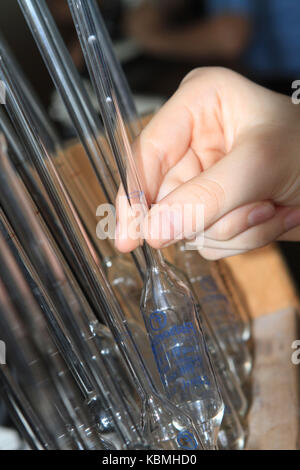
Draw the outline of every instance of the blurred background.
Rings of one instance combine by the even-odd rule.
[[[240,72],[258,83],[279,92],[292,95],[291,83],[300,77],[300,0],[116,0],[99,0],[99,4],[119,57],[137,101],[138,108],[142,114],[153,112],[174,93],[184,76],[192,69],[199,66],[216,65],[229,67]],[[0,11],[0,30],[12,49],[16,57],[64,138],[68,139],[74,135],[65,111],[54,89],[51,81],[18,6],[17,0],[1,0]],[[48,4],[51,9],[76,65],[85,79],[89,88],[88,77],[83,58],[67,5],[66,0],[48,0]],[[300,285],[300,243],[281,244],[281,248],[298,285]],[[5,420],[4,413],[0,407],[0,420]],[[22,445],[17,441],[16,446]]]

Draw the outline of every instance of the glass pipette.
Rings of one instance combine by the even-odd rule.
[[[207,346],[213,362],[215,369],[221,395],[225,405],[224,414],[218,436],[218,449],[224,449],[239,450],[243,448],[245,443],[245,433],[240,418],[244,418],[248,408],[247,400],[245,396],[238,380],[231,370],[210,324],[209,319],[202,310],[199,304],[198,312],[199,318],[202,324]],[[178,270],[179,277],[189,284],[193,291],[193,287],[184,273]]]
[[[134,140],[141,132],[143,127],[137,112],[129,86],[121,66],[115,55],[112,43],[99,9],[95,1],[90,0],[90,9],[98,36],[108,63],[115,89],[126,125],[126,130],[128,128]],[[208,315],[207,317],[203,311],[202,320],[204,321],[207,332],[206,340],[210,342],[210,352],[213,357],[214,363],[218,369],[218,374],[222,376],[232,402],[240,415],[243,417],[247,409],[247,401],[238,383],[230,370],[227,360],[221,349],[217,338],[210,323]],[[186,273],[186,266],[182,263],[175,263],[182,268]],[[182,278],[179,271],[178,277]]]
[[[138,305],[136,301],[141,292],[141,280],[131,264],[121,257],[117,258],[111,255],[112,247],[104,241],[101,245],[101,249],[110,250],[110,256],[105,258],[106,266],[109,279],[116,288],[123,300],[122,304],[126,310],[126,317],[132,332],[140,347],[144,346],[142,351],[146,356],[146,362],[154,376],[156,371],[153,365],[153,355],[150,350],[149,343],[143,330],[137,323],[137,313]],[[3,129],[14,151],[13,155],[17,160],[18,168],[31,194],[35,195],[35,201],[46,220],[47,224],[76,275],[81,286],[89,295],[88,297],[94,308],[98,309],[98,304],[90,291],[90,287],[82,273],[81,266],[71,249],[69,244],[56,218],[32,176],[29,162],[23,158],[23,148],[26,155],[25,145],[23,147],[7,119],[3,115]],[[53,162],[58,170],[64,170],[69,178],[71,164],[64,165],[66,158],[61,148],[59,140],[53,131],[49,135],[47,130],[51,128],[51,124],[47,122],[47,118],[41,110],[37,114],[36,109],[41,109],[34,94],[30,98],[29,91],[21,96],[26,103],[26,108],[35,127],[35,132],[42,137]],[[9,75],[13,81],[13,90],[21,90],[21,84],[18,78],[20,74],[12,74],[13,69],[8,68],[14,62],[7,51],[5,45],[0,43],[1,56],[7,67]],[[22,136],[25,143],[27,138],[22,129],[21,125],[18,125],[18,129]],[[126,281],[121,282],[120,271],[126,272]],[[114,190],[110,180],[107,180],[108,187]],[[77,105],[73,112],[78,114],[80,110]],[[81,111],[85,117],[85,108],[81,105]],[[41,113],[43,115],[42,126],[39,117]],[[117,263],[118,269],[118,275],[114,267]],[[0,119],[3,112],[0,108]],[[70,101],[71,106],[75,99]],[[89,122],[88,116],[85,121]],[[65,87],[63,82],[61,88]],[[100,333],[98,328],[98,336]]]
[[[100,325],[101,324],[96,325],[96,320],[93,314],[90,312],[87,320],[92,326],[95,336],[97,343],[97,347],[100,347],[100,353],[102,349],[106,352],[111,351],[109,353],[110,359],[115,355],[113,342],[107,338],[104,327]],[[11,128],[8,133],[11,141],[13,140],[14,144],[14,148],[16,147],[18,140],[16,139],[16,135],[13,133]],[[21,157],[22,150],[19,147],[15,149],[20,153],[18,162]],[[102,423],[109,422],[104,416]],[[85,311],[88,312],[88,305],[85,304]],[[113,362],[118,365],[117,357]],[[74,287],[76,283],[73,278],[72,282]],[[132,393],[127,393],[128,397],[132,396]],[[5,130],[8,126],[8,123],[6,123]],[[81,294],[81,301],[84,300]],[[103,347],[101,347],[102,343],[105,343]],[[48,232],[48,238],[51,236]],[[77,285],[77,292],[79,292]],[[33,192],[31,189],[31,195]],[[94,406],[95,410],[96,410],[95,404]],[[118,372],[120,373],[121,368]],[[120,379],[122,376],[120,374]],[[110,347],[108,347],[110,343]],[[37,216],[38,218],[38,211]]]
[[[82,144],[107,199],[113,205],[117,188],[111,167],[109,153],[105,151],[105,147],[99,138],[102,133],[102,126],[98,117],[94,110],[80,77],[75,67],[48,8],[44,0],[18,0],[26,20],[36,42],[54,83],[67,109]],[[132,255],[141,277],[145,269],[143,256],[137,249]]]
[[[140,393],[143,398],[144,410],[143,416],[145,432],[153,431],[148,440],[158,448],[175,449],[187,445],[201,448],[200,440],[188,417],[182,412],[176,409],[164,399],[158,396],[152,387],[152,383],[133,341],[131,335],[118,304],[115,299],[108,283],[100,267],[86,242],[83,228],[80,224],[75,210],[65,192],[57,173],[53,171],[50,176],[47,168],[52,164],[44,165],[50,160],[39,138],[34,132],[23,107],[19,105],[20,97],[14,95],[13,90],[6,81],[7,89],[7,104],[14,117],[24,126],[30,140],[34,142],[32,157],[46,185],[50,189],[49,194],[52,198],[54,205],[58,208],[61,222],[65,224],[70,241],[80,258],[82,267],[88,274],[97,299],[99,303],[100,312],[112,330],[131,372]],[[186,443],[183,432],[188,429],[193,434],[194,438]],[[11,99],[17,99],[12,107]],[[71,322],[68,327],[73,327]]]
[[[83,358],[79,359],[72,345],[73,341],[70,342],[70,333],[68,332],[69,340],[61,329],[59,322],[60,317],[54,304],[49,297],[50,292],[45,290],[30,261],[20,244],[15,233],[2,212],[0,210],[0,230],[7,241],[12,252],[38,303],[41,307],[56,343],[60,345],[60,350],[64,352],[64,357],[68,364],[68,366],[77,382],[85,401],[85,405],[91,412],[100,432],[105,434],[113,432],[113,425],[110,412],[105,412],[105,400],[101,394],[98,400],[96,391],[97,387],[93,391],[92,379],[88,377],[87,371],[82,367]],[[121,390],[125,387],[128,402],[134,395],[133,390],[126,387],[128,378],[125,369],[120,362],[115,343],[112,339],[109,330],[97,323],[95,317],[90,313],[86,304],[83,304],[83,308],[86,319],[87,327],[78,316],[78,312],[74,307],[72,311],[74,319],[81,331],[83,336],[91,347],[91,342],[96,343],[90,354],[90,358],[85,357],[85,360],[94,363],[100,354],[105,355],[105,363],[108,363],[109,372],[118,382],[119,389]],[[66,270],[66,276],[73,287],[74,281]],[[52,241],[47,233],[47,239]],[[89,333],[90,328],[94,333]],[[80,295],[80,301],[84,300]],[[112,362],[114,368],[110,367]],[[55,249],[52,242],[52,248]],[[109,448],[109,444],[105,447]]]
[[[218,377],[222,395],[226,405],[225,414],[222,425],[221,430],[222,441],[219,440],[220,446],[224,447],[225,443],[232,448],[242,448],[244,441],[244,432],[234,409],[233,404],[237,407],[238,412],[243,416],[247,408],[247,402],[239,385],[230,370],[215,337],[213,336],[212,331],[208,329],[208,334],[206,338],[209,343],[209,348],[217,368]],[[109,63],[117,93],[121,94],[120,105],[123,104],[123,114],[125,117],[126,126],[131,130],[131,137],[135,138],[141,131],[142,127],[137,114],[127,83],[120,66],[114,55],[110,39],[96,6],[93,12],[93,19],[99,23],[97,29],[99,36],[102,35],[102,44]],[[93,0],[90,5],[93,5]],[[126,103],[131,104],[126,106]]]
[[[80,265],[67,239],[65,234],[57,220],[57,216],[40,190],[34,178],[31,173],[32,169],[29,163],[30,159],[28,155],[28,144],[26,141],[26,134],[24,135],[22,124],[18,125],[18,120],[14,120],[14,125],[18,126],[18,132],[21,136],[22,144],[9,125],[6,117],[5,121],[4,111],[0,108],[0,128],[3,127],[8,140],[14,151],[13,155],[17,160],[18,168],[27,188],[33,196],[37,205],[43,216],[51,232],[68,261],[80,284],[88,296],[89,302],[97,309],[97,304],[92,293],[90,291],[90,285],[83,273]],[[13,73],[14,69],[10,69],[10,65],[12,61],[5,47],[0,40],[0,53],[3,66],[3,71],[5,63],[7,73],[12,81],[12,86],[14,91],[18,96],[22,96],[22,100],[28,111],[29,117],[35,127],[35,131],[39,135],[43,137],[43,141],[51,155],[51,158],[55,159],[56,151],[60,153],[59,143],[53,139],[51,135],[47,133],[47,126],[42,127],[38,115],[34,110],[39,106],[33,95],[30,101],[25,93],[23,94],[17,75]]]
[[[50,448],[54,449],[55,445],[44,427],[44,423],[40,421],[39,417],[35,413],[31,406],[28,402],[23,392],[17,384],[14,379],[4,367],[0,367],[0,394],[2,397],[16,426],[25,440],[32,450],[45,450]],[[2,316],[1,306],[0,304],[0,312]]]
[[[219,260],[212,263],[212,271],[218,273],[217,277],[221,285],[220,290],[226,290],[226,295],[230,303],[232,309],[236,317],[236,321],[240,323],[240,327],[239,332],[240,338],[246,343],[250,344],[251,342],[252,329],[251,328],[251,316],[246,303],[239,288],[234,287],[232,286],[237,286],[236,281],[233,277],[233,274],[228,264],[223,260]]]
[[[85,429],[83,438],[87,447],[94,446],[99,447],[103,441],[103,448],[113,449],[111,444],[99,439],[98,427],[98,415],[88,419],[85,410],[89,408],[86,393],[86,387],[82,387],[80,382],[75,383],[52,342],[49,335],[49,330],[56,342],[61,345],[61,350],[65,353],[64,357],[68,368],[77,367],[68,361],[70,354],[66,345],[67,339],[63,339],[64,333],[56,323],[53,315],[54,305],[49,303],[42,291],[39,287],[41,283],[35,274],[35,279],[32,278],[33,270],[30,266],[30,262],[27,258],[23,259],[24,254],[19,252],[20,248],[16,244],[16,236],[12,239],[10,234],[11,229],[2,215],[0,226],[0,237],[2,241],[0,248],[0,255],[2,274],[2,279],[6,280],[7,289],[14,284],[16,289],[10,290],[12,300],[24,327],[28,333],[28,337],[36,343],[36,347],[44,354],[49,365],[48,370],[53,373],[53,380],[59,389],[66,407],[75,424],[72,426],[79,431]],[[73,361],[79,363],[74,352],[72,356]],[[96,402],[91,410],[97,413]],[[73,308],[75,322],[76,320],[76,309]],[[84,381],[84,377],[81,373],[81,380]],[[95,392],[92,400],[95,402]]]
[[[80,284],[82,288],[88,291],[88,284],[86,278],[82,275],[81,270],[76,257],[63,229],[58,219],[54,209],[44,192],[39,185],[41,183],[30,161],[28,150],[28,145],[22,143],[16,133],[4,112],[0,106],[0,129],[5,136],[9,145],[10,154],[27,189],[34,201],[47,226],[61,250]]]
[[[187,274],[193,286],[194,290],[218,340],[218,342],[224,353],[232,370],[242,383],[248,379],[251,371],[252,359],[241,333],[243,328],[241,324],[237,319],[226,297],[220,290],[211,272],[210,263],[193,252],[195,251],[185,250],[184,244],[180,244],[176,253],[176,262]]]
[[[151,249],[147,244],[143,249],[148,267],[141,306],[165,391],[171,400],[189,413],[202,430],[207,447],[215,448],[216,437],[223,413],[223,405],[206,350],[202,333],[196,317],[196,307],[191,291],[171,271],[164,263],[160,254]],[[98,37],[90,2],[71,0],[69,3],[85,57],[98,99],[101,112],[110,145],[118,166],[123,185],[129,202],[132,208],[132,199],[136,198],[140,209],[145,216],[148,210],[147,204],[137,171],[116,97],[106,59],[101,46],[101,41]],[[125,168],[123,158],[127,159]]]
[[[18,312],[15,309],[14,305],[19,294],[18,290],[19,288],[13,281],[16,273],[9,273],[4,259],[4,264],[1,263],[1,283],[0,290],[1,304],[3,308],[0,321],[1,327],[1,332],[9,351],[9,354],[5,368],[6,372],[11,374],[15,377],[27,400],[25,402],[29,402],[31,407],[40,418],[50,438],[49,445],[54,446],[58,449],[75,449],[80,450],[84,445],[78,435],[71,430],[72,424],[72,417],[67,415],[63,400],[54,387],[40,351],[36,347],[36,336],[32,337],[28,336]],[[22,310],[22,314],[26,313],[26,298],[23,298]],[[5,248],[5,241],[1,237],[1,249]],[[8,287],[10,291],[9,296],[6,284],[8,280],[9,284]],[[24,295],[24,283],[22,291]],[[20,311],[20,305],[18,307]]]
[[[22,238],[22,242],[27,245],[30,258],[34,261],[36,269],[55,307],[50,310],[50,315],[47,319],[52,332],[75,376],[84,396],[89,400],[88,405],[95,413],[95,418],[99,417],[98,413],[95,389],[100,396],[101,401],[107,410],[111,410],[111,418],[124,443],[138,446],[139,440],[139,434],[129,414],[113,378],[109,374],[101,357],[97,356],[97,361],[93,361],[94,353],[90,351],[91,345],[83,340],[87,333],[75,323],[76,311],[80,308],[61,267],[50,246],[45,236],[41,230],[23,193],[23,200],[7,161],[1,154],[1,202],[9,214],[13,218],[14,224]],[[54,317],[57,312],[60,318]]]

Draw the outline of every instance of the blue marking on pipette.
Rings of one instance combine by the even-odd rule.
[[[151,329],[154,331],[158,331],[164,328],[167,324],[167,317],[165,313],[163,311],[155,310],[156,311],[152,312],[149,318],[150,324]]]
[[[194,450],[198,448],[198,444],[196,439],[192,433],[188,431],[184,431],[180,432],[177,437],[177,442],[180,448],[188,450]]]
[[[136,190],[128,194],[130,200],[135,200],[133,199],[141,201],[144,197],[144,192],[142,191]]]

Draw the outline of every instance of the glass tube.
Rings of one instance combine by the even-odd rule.
[[[63,229],[57,217],[56,213],[43,188],[42,184],[31,163],[26,142],[22,143],[18,137],[9,120],[0,106],[0,128],[5,136],[9,145],[10,154],[27,189],[34,201],[48,228],[64,255],[82,288],[88,292],[88,284],[86,278],[82,275],[81,270],[76,257]],[[1,41],[0,48],[1,50]]]
[[[99,182],[109,203],[113,204],[117,190],[110,153],[105,151],[104,142],[99,140],[102,133],[102,126],[83,85],[80,77],[75,67],[48,8],[44,0],[40,1],[26,1],[20,0],[19,3],[43,58],[55,85],[66,107],[74,126]],[[142,277],[145,268],[144,260],[139,250],[135,250],[132,256],[139,272]]]
[[[1,242],[1,282],[0,291],[2,314],[0,321],[2,329],[2,336],[6,342],[8,353],[5,367],[6,379],[11,373],[19,385],[16,390],[21,389],[26,398],[25,403],[29,402],[31,407],[39,417],[42,424],[47,433],[47,446],[59,449],[80,449],[88,448],[80,435],[80,427],[74,428],[74,421],[78,419],[74,410],[70,416],[65,406],[66,402],[55,387],[49,372],[53,366],[50,356],[50,352],[55,355],[55,349],[49,340],[49,336],[46,330],[39,325],[39,332],[32,330],[28,334],[25,323],[32,314],[32,310],[27,310],[37,307],[31,302],[29,290],[26,293],[26,285],[12,263],[4,240],[0,236]],[[29,321],[33,324],[32,316]],[[8,295],[7,287],[11,291]],[[99,448],[102,448],[99,441]],[[43,343],[41,348],[41,339]]]
[[[207,317],[217,338],[218,342],[226,357],[229,365],[231,369],[242,383],[248,380],[252,367],[252,359],[247,347],[242,337],[243,326],[238,320],[225,296],[219,289],[212,275],[209,262],[205,260],[201,259],[200,255],[191,250],[185,250],[184,244],[179,244],[176,255],[176,263],[186,272],[201,306]]]
[[[213,358],[218,367],[218,377],[221,382],[219,382],[222,390],[222,395],[226,404],[226,411],[222,428],[223,443],[225,439],[229,445],[236,446],[243,445],[244,439],[244,434],[238,418],[235,412],[231,401],[227,394],[227,390],[234,401],[233,402],[242,416],[246,411],[247,403],[239,385],[231,374],[227,364],[226,360],[223,356],[218,344],[210,329],[206,328],[207,334],[206,340],[213,344],[209,351],[214,352]],[[97,8],[96,3],[92,1],[90,2],[93,19],[96,25],[97,33],[110,68],[119,104],[122,109],[122,115],[127,126],[131,133],[131,138],[135,138],[140,133],[142,128],[130,92],[128,85],[121,68],[114,54],[111,42],[100,13]],[[74,2],[70,1],[70,5],[74,10]],[[76,20],[76,13],[74,17]]]
[[[156,369],[148,338],[137,321],[139,309],[139,299],[141,288],[141,280],[133,266],[124,257],[117,257],[108,241],[103,241],[101,248],[105,254],[102,258],[110,281],[122,303],[131,331],[139,346],[147,364],[151,371],[156,383],[158,383]],[[8,138],[13,151],[13,155],[23,178],[30,193],[35,195],[35,202],[42,211],[51,230],[64,254],[67,258],[85,292],[90,292],[89,285],[81,274],[81,267],[71,251],[69,242],[61,231],[61,227],[51,209],[32,177],[31,173],[32,169],[27,160],[23,160],[22,145],[4,114],[2,121],[0,108],[0,125]],[[34,95],[30,97],[25,94],[27,108],[30,113],[30,119],[34,124],[36,133],[42,137],[49,155],[57,170],[64,173],[66,179],[74,179],[70,164],[68,164],[57,137],[47,133],[47,129],[52,127],[47,122],[47,118],[41,110],[38,114],[39,104]],[[5,46],[0,44],[0,48],[3,60],[8,67],[15,62],[8,53]],[[80,208],[83,203],[87,205],[85,192],[81,193],[81,199],[78,198],[77,191],[73,191],[73,195]],[[14,90],[21,90],[21,84],[18,80],[19,74],[13,75],[12,71],[8,69],[13,81]],[[89,299],[95,308],[99,307],[93,295],[89,293]],[[40,126],[39,114],[44,116],[45,125]],[[23,135],[22,126],[17,124],[18,131]],[[94,246],[95,251],[101,256],[98,246]],[[96,334],[101,334],[98,325]],[[26,143],[26,134],[22,139]],[[65,251],[66,244],[68,249]]]
[[[227,263],[224,262],[224,260],[220,260],[213,263],[211,261],[212,272],[216,271],[218,274],[218,280],[222,281],[222,286],[220,286],[220,290],[224,289],[232,309],[237,317],[236,321],[240,323],[240,328],[239,333],[242,340],[246,343],[251,344],[251,316],[248,310],[246,303],[243,298],[241,294],[240,289],[232,287],[236,284],[231,271]]]
[[[1,265],[8,265],[6,272],[7,286],[18,283],[20,286],[18,290],[14,291],[13,300],[18,311],[22,316],[22,321],[26,321],[29,337],[36,340],[41,350],[48,345],[46,349],[49,373],[52,373],[53,379],[61,394],[65,398],[64,402],[67,408],[69,415],[73,417],[75,431],[84,429],[84,439],[88,448],[98,448],[111,449],[115,447],[101,438],[99,442],[98,424],[99,414],[96,405],[96,395],[87,398],[86,392],[87,386],[83,388],[81,382],[85,381],[84,374],[80,374],[81,380],[76,382],[70,377],[70,371],[74,367],[72,362],[68,361],[70,354],[65,346],[66,340],[62,340],[64,333],[56,322],[52,313],[55,307],[51,305],[40,287],[41,283],[37,280],[37,276],[33,279],[34,274],[29,261],[23,254],[19,252],[20,248],[16,246],[16,238],[12,239],[6,222],[1,213],[1,221],[0,226],[1,236],[5,237],[3,244],[5,248],[5,253],[0,247]],[[53,339],[59,344],[61,349],[65,353],[66,366],[50,341],[48,330],[52,335]],[[73,361],[79,363],[73,351],[72,357]],[[93,412],[88,420],[86,410]],[[14,277],[9,274],[8,268],[14,273]],[[49,330],[47,329],[45,319],[48,319]],[[74,322],[77,320],[74,308]],[[88,405],[93,400],[93,407]],[[87,425],[83,424],[88,421]]]
[[[214,447],[216,435],[223,413],[223,406],[210,362],[204,344],[204,340],[195,315],[196,308],[192,294],[186,286],[178,280],[164,263],[159,253],[154,252],[147,244],[143,248],[148,267],[141,304],[145,322],[166,394],[175,403],[190,414],[202,430],[207,447]],[[127,136],[124,122],[121,115],[106,58],[101,47],[101,41],[94,21],[93,4],[83,1],[71,0],[69,3],[98,100],[109,142],[118,166],[123,185],[131,207],[133,207],[132,200],[136,198],[144,216],[148,209]],[[152,320],[159,323],[159,328],[153,327]],[[177,332],[172,337],[170,328]],[[161,339],[167,331],[168,337]],[[126,166],[123,159],[126,158]]]
[[[142,132],[142,124],[137,112],[129,86],[121,66],[114,52],[113,45],[100,12],[94,0],[89,3],[92,5],[93,19],[97,29],[97,33],[107,60],[118,99],[119,104],[122,110],[122,115],[126,123],[126,127],[130,132],[132,138],[134,139]],[[247,407],[245,399],[241,390],[233,376],[232,378],[228,367],[222,369],[224,375],[226,372],[229,376],[224,378],[231,389],[231,394],[232,400],[243,417]],[[221,353],[219,345],[210,325],[207,340],[211,337],[211,341],[214,345],[214,349]],[[218,353],[218,364],[226,362],[225,356],[220,362],[220,356]],[[180,271],[177,276],[181,278]],[[178,265],[180,266],[185,270],[185,266]],[[176,267],[170,266],[174,269]]]
[[[64,332],[60,331],[59,315],[55,306],[49,295],[49,291],[46,291],[31,262],[18,241],[17,237],[4,215],[0,210],[0,230],[7,241],[16,260],[47,320],[56,342],[60,345],[60,350],[64,352],[64,356],[85,400],[85,405],[91,412],[100,432],[105,434],[115,432],[110,412],[105,410],[105,400],[97,397],[96,388],[92,386],[93,379],[89,378],[86,370],[80,364],[85,360],[78,358],[74,348]],[[126,403],[130,402],[131,408],[137,407],[133,404],[134,391],[132,383],[129,379],[126,368],[122,363],[120,355],[115,342],[114,342],[108,329],[99,323],[89,310],[87,304],[83,303],[81,318],[77,310],[73,307],[73,318],[85,341],[87,341],[91,350],[89,360],[92,364],[92,368],[94,362],[102,359],[99,355],[103,356],[110,375],[117,378],[119,390],[123,392]],[[65,272],[66,278],[78,294],[78,289],[69,273]],[[60,259],[52,243],[51,247],[55,252],[56,256]],[[80,294],[80,302],[84,300]],[[51,241],[48,233],[47,240]]]
[[[129,444],[138,445],[135,440],[139,441],[139,434],[116,385],[114,380],[109,376],[107,368],[99,356],[97,362],[93,361],[94,356],[83,336],[82,325],[75,324],[76,312],[79,308],[74,294],[64,276],[63,270],[36,221],[23,195],[23,200],[15,181],[8,186],[7,178],[13,178],[12,173],[9,177],[2,166],[1,201],[6,210],[13,219],[14,223],[22,237],[22,242],[27,244],[30,257],[34,262],[38,273],[54,304],[55,309],[46,310],[50,315],[48,322],[66,360],[70,366],[84,395],[88,401],[90,408],[94,406],[94,412],[97,418],[99,411],[97,404],[97,394],[101,396],[101,401],[113,421],[114,425],[125,445]],[[60,317],[56,319],[52,313],[58,313]],[[8,161],[4,162],[3,157],[1,162],[8,165]],[[17,196],[19,203],[15,202]],[[43,248],[42,252],[39,247]]]
[[[0,366],[0,393],[5,403],[11,417],[17,428],[28,445],[33,450],[41,450],[54,449],[55,445],[52,441],[39,417],[35,413],[31,406],[28,402],[22,391],[18,386],[7,370]]]
[[[97,285],[97,292],[99,300],[99,305],[104,305],[103,314],[118,341],[119,346],[130,369],[138,390],[143,398],[144,408],[143,412],[144,432],[153,432],[146,437],[157,448],[177,448],[185,444],[186,440],[182,440],[182,434],[185,430],[193,435],[193,445],[198,448],[202,448],[200,440],[188,417],[180,411],[173,408],[171,404],[157,395],[153,389],[152,384],[127,327],[122,314],[110,288],[100,268],[95,263],[92,256],[90,265],[84,257],[83,264],[88,264],[93,273],[97,270],[102,279],[100,283],[93,277],[93,285]],[[17,214],[22,206],[22,211],[18,218],[18,223],[23,234],[27,234],[28,244],[33,243],[32,230],[35,229],[43,241],[39,241],[37,247],[47,247],[48,243],[25,206],[17,184],[4,185],[5,175],[11,180],[12,174],[7,174],[8,161],[2,152],[2,171],[0,177],[4,180],[2,185],[7,191],[13,187],[14,191],[3,196],[2,204],[10,204],[18,194],[18,202],[13,204],[14,210]],[[36,255],[36,261],[39,266],[39,275],[45,271],[44,281],[48,290],[53,291],[53,285],[62,285],[54,281],[49,284],[50,267],[54,266],[52,276],[63,273],[55,258],[49,255],[49,249],[41,252],[36,249],[32,252]],[[132,435],[126,439],[126,445],[134,448],[139,448],[144,445],[142,440],[139,445],[139,433],[132,422],[131,428],[125,430]],[[71,292],[68,285],[64,279],[62,286],[63,290],[57,299],[60,303],[63,293],[68,296],[63,304],[66,308],[68,297],[74,309],[75,298],[70,299]],[[72,321],[68,321],[67,326],[79,342],[81,350],[86,351],[86,345],[80,341]],[[130,422],[130,417],[127,412],[127,417],[123,417],[116,425],[128,426]],[[110,391],[108,396],[104,394],[107,398],[112,399],[112,391],[116,387],[113,382],[105,389]],[[118,407],[118,413],[114,413],[114,416],[123,416],[127,406],[123,403],[124,407]],[[85,246],[85,238],[81,237],[80,242],[75,245],[79,247]],[[72,225],[75,232],[77,227],[75,218]],[[116,403],[110,403],[111,408],[116,410]],[[94,379],[99,385],[99,373]],[[61,308],[59,314],[64,313],[65,308]],[[70,224],[71,217],[66,219]],[[69,320],[73,317],[70,311]],[[68,214],[63,211],[65,218]],[[30,226],[26,225],[30,219]],[[13,212],[10,207],[9,213]],[[23,218],[26,212],[27,217]],[[161,438],[161,442],[156,441]],[[113,312],[113,318],[110,313]]]

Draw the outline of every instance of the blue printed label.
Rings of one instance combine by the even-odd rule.
[[[179,433],[177,437],[177,441],[180,448],[188,450],[193,450],[197,449],[198,445],[197,441],[192,433],[188,431],[183,431]]]

